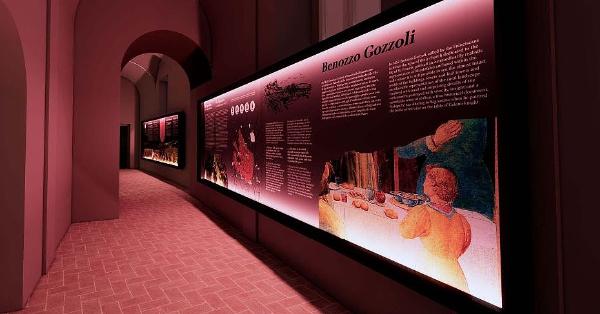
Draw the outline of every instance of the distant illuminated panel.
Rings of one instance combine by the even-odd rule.
[[[142,159],[148,160],[176,167],[183,167],[182,145],[184,144],[184,134],[182,114],[176,114],[142,122]]]

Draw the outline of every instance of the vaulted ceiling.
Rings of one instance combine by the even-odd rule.
[[[126,63],[121,72],[121,76],[127,79],[135,84],[146,75],[149,75],[155,82],[159,68],[163,55],[158,53],[146,53],[137,56]]]

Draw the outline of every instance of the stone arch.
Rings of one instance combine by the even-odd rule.
[[[134,160],[133,164],[141,170],[175,182],[181,187],[188,188],[191,182],[190,160],[194,160],[194,150],[188,149],[194,145],[192,136],[194,127],[193,123],[194,109],[191,91],[193,87],[190,83],[188,72],[179,62],[166,54],[156,53],[146,53],[133,57],[123,68],[121,74],[123,78],[132,83],[136,91],[137,99],[132,103],[131,90],[125,82],[122,88],[121,123],[142,126],[139,122],[177,112],[182,112],[186,115],[182,123],[186,130],[183,140],[185,146],[181,152],[185,162],[178,168],[166,167],[157,163],[148,161],[141,158],[142,133],[140,127],[136,127],[130,134],[130,142],[135,148],[132,153],[130,149],[129,158]],[[132,113],[135,113],[135,123],[133,124]]]
[[[192,89],[211,79],[211,71],[208,59],[199,45],[189,38],[182,34],[177,32],[166,30],[159,30],[147,33],[139,37],[130,44],[125,53],[121,62],[121,69],[125,66],[128,61],[139,55],[146,53],[158,53],[166,55],[180,64],[186,73],[190,83],[190,88]]]
[[[181,60],[186,68],[195,69],[194,62],[199,59],[203,69],[209,67],[205,57],[195,55],[201,52],[198,48],[206,41],[202,27],[202,14],[197,0],[181,0],[175,1],[147,0],[97,1],[80,1],[76,16],[74,79],[73,137],[73,162],[72,221],[76,222],[119,218],[119,146],[120,86],[119,73],[128,56],[134,56],[143,51],[159,52],[163,50],[172,58]],[[173,42],[173,33],[178,34],[176,42],[185,42],[182,46],[187,52],[178,56],[165,45]],[[205,78],[195,78],[198,71],[193,70],[194,84],[198,84]],[[193,49],[190,41],[197,45]],[[152,44],[152,39],[159,41]]]

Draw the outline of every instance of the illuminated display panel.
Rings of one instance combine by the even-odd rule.
[[[184,122],[184,117],[183,113],[179,113],[141,122],[142,129],[141,136],[141,155],[144,160],[152,161],[178,168],[184,168],[184,155],[183,151],[185,142],[184,137],[185,133]]]
[[[382,26],[250,82],[205,100],[201,105],[204,126],[202,160],[198,161],[199,178],[207,180],[421,273],[498,307],[502,306],[501,282],[497,134],[499,129],[494,46],[493,0],[446,0]]]

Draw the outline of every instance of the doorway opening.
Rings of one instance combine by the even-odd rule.
[[[131,124],[125,125],[120,125],[120,144],[119,159],[120,169],[127,169],[131,168],[130,159],[130,134]]]
[[[183,162],[179,165],[179,157],[174,167],[171,160],[164,160],[163,156],[181,156],[182,160],[193,160],[191,147],[194,140],[192,129],[195,126],[191,123],[186,123],[186,119],[191,122],[194,115],[195,103],[192,99],[192,90],[211,78],[211,68],[205,53],[197,43],[184,35],[175,32],[162,30],[147,33],[135,40],[126,51],[121,62],[121,110],[120,125],[130,124],[130,168],[141,170],[174,183],[187,189],[192,181],[192,169]],[[158,129],[158,141],[154,134],[149,138],[145,132],[145,122],[164,118],[164,122],[148,132]],[[176,140],[168,131],[173,124],[168,118],[176,115],[181,118],[177,119],[179,127]],[[165,131],[160,137],[161,129]]]
[[[121,74],[121,125],[134,125],[130,132],[131,143],[136,149],[130,149],[132,160],[132,167],[173,182],[182,187],[188,188],[192,179],[190,167],[186,167],[185,160],[192,160],[192,154],[193,150],[189,148],[193,139],[190,135],[192,125],[185,120],[193,116],[193,103],[191,99],[191,88],[187,72],[177,61],[166,55],[157,53],[145,53],[132,58],[123,68]]]

